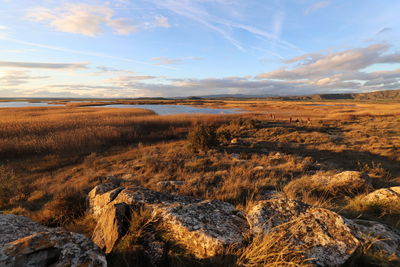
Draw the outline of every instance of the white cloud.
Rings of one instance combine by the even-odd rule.
[[[321,1],[319,2],[318,2],[310,6],[305,10],[305,14],[307,15],[311,15],[310,14],[315,12],[320,9],[327,7],[332,4],[331,3],[330,1]]]
[[[84,35],[94,37],[104,32],[104,26],[106,26],[113,30],[115,34],[126,35],[134,32],[138,29],[131,20],[127,18],[114,18],[114,10],[109,7],[84,4],[67,4],[60,8],[52,9],[40,7],[34,8],[28,11],[26,18],[33,21],[49,23],[52,27],[59,31]]]

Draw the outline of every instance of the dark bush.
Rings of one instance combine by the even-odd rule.
[[[200,124],[196,124],[198,125],[193,126],[188,135],[188,139],[190,147],[193,151],[205,151],[211,148],[216,146],[218,143],[217,136],[215,131],[215,127],[208,125]]]

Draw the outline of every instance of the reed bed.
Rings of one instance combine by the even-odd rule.
[[[24,157],[34,155],[55,153],[60,154],[92,152],[105,147],[140,142],[152,142],[162,140],[175,139],[183,136],[189,126],[199,120],[210,121],[220,121],[225,118],[218,116],[184,115],[158,116],[153,111],[141,109],[80,108],[68,107],[47,107],[45,108],[17,108],[0,109],[0,159],[8,159],[12,157]]]

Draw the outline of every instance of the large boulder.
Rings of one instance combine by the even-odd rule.
[[[115,223],[117,217],[122,217],[115,208],[117,205],[122,203],[132,210],[136,210],[143,208],[152,212],[159,220],[160,226],[166,230],[171,239],[183,247],[190,253],[200,258],[211,257],[221,253],[226,248],[241,244],[243,240],[242,233],[248,229],[248,225],[243,214],[235,209],[231,204],[219,201],[201,201],[192,197],[169,194],[162,193],[138,186],[129,186],[119,191],[118,195],[108,196],[106,194],[114,194],[116,189],[111,187],[109,191],[97,196],[103,199],[113,199],[108,203],[101,201],[89,201],[90,205],[95,205],[99,204],[99,206],[91,206],[89,210],[99,212],[97,218],[97,225],[93,235],[93,240],[100,246],[106,249],[106,252],[110,252],[118,239],[123,236],[115,233],[122,233],[115,228],[124,223]],[[97,195],[92,192],[88,195]],[[112,215],[105,215],[110,212]]]
[[[9,266],[68,266],[107,266],[106,258],[102,251],[86,237],[82,235],[65,231],[59,228],[55,229],[42,226],[25,217],[6,214],[0,214],[0,266],[8,267]]]
[[[350,221],[348,219],[348,224],[354,236],[355,236],[361,241],[364,246],[372,250],[374,254],[382,256],[390,261],[400,264],[400,231],[396,229],[386,225],[377,222],[357,219]]]
[[[393,205],[397,204],[400,209],[400,186],[395,186],[397,187],[385,188],[376,190],[363,197],[361,200],[362,203],[366,205]]]
[[[153,210],[161,219],[162,226],[164,227],[172,238],[189,251],[199,258],[206,258],[215,256],[219,254],[223,254],[226,248],[240,245],[243,240],[243,234],[249,229],[243,214],[234,208],[231,204],[217,200],[207,201],[209,200],[195,203],[185,204],[165,205],[155,206]]]
[[[321,266],[335,266],[343,264],[355,251],[358,247],[360,243],[353,235],[351,231],[342,217],[335,213],[326,209],[312,207],[297,201],[281,198],[262,201],[257,202],[254,206],[250,208],[247,214],[247,218],[250,224],[251,230],[255,235],[265,235],[273,231],[280,231],[304,252],[306,258],[311,260],[315,264]]]

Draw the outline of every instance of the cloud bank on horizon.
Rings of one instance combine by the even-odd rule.
[[[378,1],[368,0],[362,2],[341,0],[331,1],[308,0],[304,1],[219,0],[118,0],[114,1],[88,0],[83,1],[25,0],[18,1],[0,0],[2,7],[0,11],[0,97],[107,97],[182,96],[238,93],[243,94],[293,95],[320,93],[361,92],[379,90],[400,89],[400,18],[396,11],[400,9],[400,3],[387,0]]]

